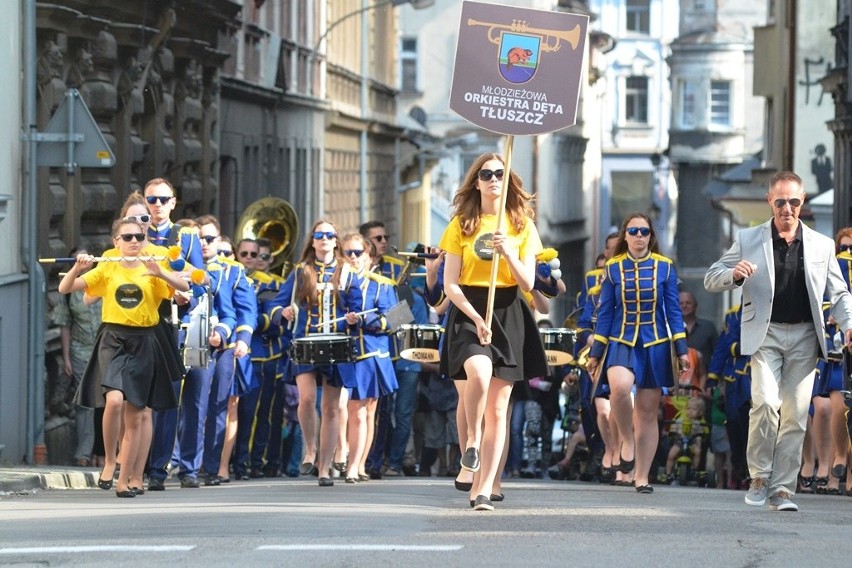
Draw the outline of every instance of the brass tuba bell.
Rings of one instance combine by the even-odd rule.
[[[264,197],[250,204],[241,215],[235,231],[235,237],[237,241],[247,238],[254,239],[263,238],[269,240],[272,256],[270,267],[271,271],[283,265],[289,261],[297,243],[299,229],[297,216],[291,205],[285,200],[275,197]]]

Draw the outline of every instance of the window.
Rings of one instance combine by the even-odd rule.
[[[717,126],[731,126],[731,85],[729,81],[711,81],[710,86],[710,124]]]
[[[648,79],[644,77],[631,76],[626,78],[625,85],[625,122],[632,123],[647,124],[648,120]]]
[[[630,32],[645,34],[650,34],[650,0],[627,0],[626,5],[626,30]]]
[[[403,38],[401,42],[400,62],[401,66],[400,79],[400,89],[404,92],[417,92],[417,38]]]
[[[696,114],[695,103],[697,87],[695,81],[683,80],[680,83],[681,87],[680,98],[680,126],[684,128],[692,128],[696,126]]]

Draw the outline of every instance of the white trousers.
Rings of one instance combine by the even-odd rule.
[[[794,495],[797,484],[797,476],[801,465],[802,449],[807,423],[808,410],[812,393],[818,349],[817,339],[811,322],[796,324],[770,323],[766,338],[751,360],[752,395],[747,452],[748,465],[751,478],[761,477],[769,479],[769,496],[782,489]]]

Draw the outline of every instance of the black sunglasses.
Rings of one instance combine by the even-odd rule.
[[[174,196],[148,196],[144,199],[146,199],[147,203],[153,205],[158,201],[159,201],[161,205],[164,205],[170,201]]]
[[[389,238],[389,236],[385,234],[381,234],[383,235],[376,235],[372,237],[371,238],[381,242],[387,241]]]
[[[258,256],[258,252],[254,251],[248,251],[244,250],[239,252],[239,256],[242,258],[250,257],[253,258],[257,258]]]
[[[151,216],[147,214],[140,215],[129,215],[124,218],[125,221],[134,221],[145,224],[149,223],[151,219]]]
[[[323,239],[324,237],[329,240],[335,239],[337,235],[331,231],[315,231],[313,234],[313,238],[317,240]]]
[[[344,253],[347,256],[353,256],[357,258],[361,257],[362,255],[365,251],[362,249],[353,249],[349,250],[345,250]]]
[[[782,209],[785,205],[789,203],[792,208],[797,208],[802,205],[802,200],[798,198],[792,198],[788,199],[777,199],[773,201],[775,208]]]
[[[839,245],[839,247],[838,247],[840,252],[848,252],[852,251],[852,245],[847,244],[845,245]]]
[[[233,255],[233,251],[225,249],[221,249],[217,251],[218,255],[226,257],[230,257]]]
[[[651,232],[650,228],[646,227],[630,227],[626,229],[626,233],[631,236],[635,236],[640,235],[644,237],[649,236]]]
[[[145,240],[146,236],[144,233],[131,233],[127,234],[122,234],[117,237],[126,242],[131,242],[135,238],[136,242],[141,242]]]
[[[208,244],[211,244],[216,241],[219,237],[220,236],[207,235],[204,235],[200,236],[200,239],[204,241]]]
[[[258,255],[258,258],[263,261],[269,261],[271,258],[271,254],[269,253],[262,253]]]
[[[483,169],[478,172],[478,178],[481,180],[486,182],[491,180],[493,175],[499,181],[503,179],[504,173],[504,169],[491,170],[487,169]]]

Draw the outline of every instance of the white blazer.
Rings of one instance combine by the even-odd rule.
[[[708,291],[717,292],[738,288],[733,278],[733,268],[742,259],[748,260],[757,266],[755,273],[740,284],[742,291],[742,323],[740,348],[743,355],[753,355],[763,343],[769,326],[775,287],[775,275],[771,225],[772,219],[758,226],[740,230],[731,248],[707,270],[703,284]],[[806,285],[814,328],[822,354],[826,357],[825,326],[822,308],[823,298],[831,304],[830,312],[840,328],[846,332],[852,325],[852,297],[847,288],[836,259],[833,240],[811,229],[802,223],[803,254]]]

